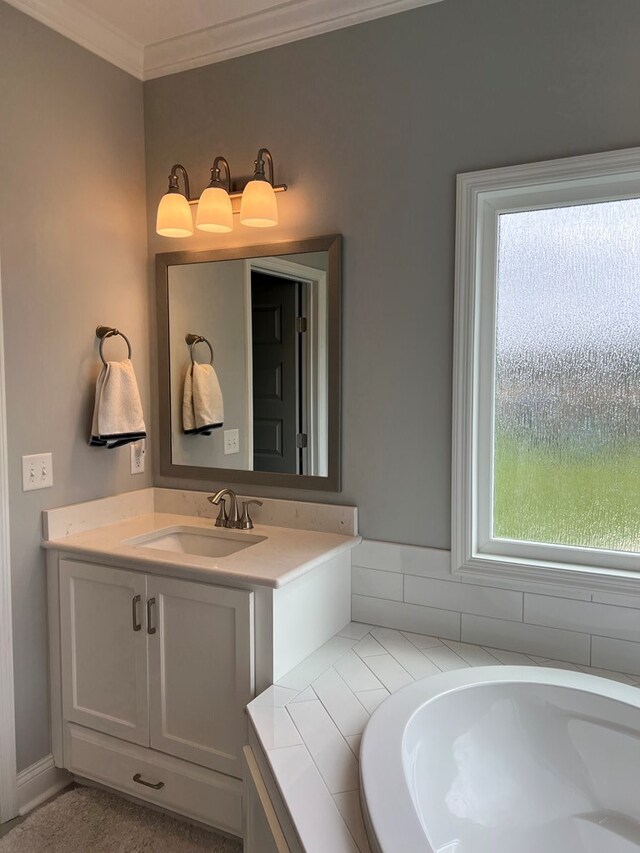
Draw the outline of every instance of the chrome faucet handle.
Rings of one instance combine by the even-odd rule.
[[[238,527],[245,530],[249,529],[253,529],[254,525],[252,520],[249,514],[248,507],[253,504],[260,506],[263,506],[263,501],[253,499],[249,500],[243,501],[243,510],[241,519],[239,523]]]

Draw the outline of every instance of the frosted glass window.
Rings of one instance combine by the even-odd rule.
[[[497,538],[640,553],[640,198],[499,215],[495,371],[493,487],[493,535]]]

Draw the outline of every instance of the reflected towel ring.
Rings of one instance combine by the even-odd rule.
[[[196,364],[194,356],[194,347],[199,343],[204,343],[208,346],[210,353],[210,361],[209,363],[212,367],[214,359],[214,352],[211,344],[204,336],[188,333],[185,337],[185,341],[189,347],[191,360],[192,364]]]
[[[103,355],[103,345],[106,338],[114,336],[119,336],[123,338],[127,345],[128,351],[128,359],[131,359],[132,353],[131,343],[125,334],[121,332],[116,328],[101,325],[96,328],[96,336],[100,338],[99,353],[101,359],[105,367],[107,363]]]

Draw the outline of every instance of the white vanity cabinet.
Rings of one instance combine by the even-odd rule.
[[[259,525],[243,547],[218,558],[179,551],[169,552],[146,545],[150,533],[156,540],[163,531],[189,530],[209,539],[220,537],[211,519],[170,513],[135,513],[92,528],[111,505],[122,512],[122,500],[113,499],[45,512],[43,544],[47,554],[52,753],[55,765],[79,779],[95,782],[237,836],[243,835],[243,808],[252,808],[255,799],[244,793],[247,771],[243,751],[249,730],[246,707],[253,698],[305,660],[350,621],[350,549],[358,542],[357,536]],[[236,544],[241,534],[228,535]]]
[[[213,782],[200,767],[240,780],[243,774],[242,749],[247,737],[244,708],[254,695],[253,636],[253,592],[147,574],[62,558],[59,562],[60,653],[63,722],[68,725],[65,734],[67,759],[64,765],[74,773],[123,788],[140,797],[160,802],[167,797],[167,777],[154,762],[155,755],[173,756],[198,767],[182,766],[185,771],[200,773],[204,786],[192,781],[206,808],[207,783]],[[180,764],[175,764],[173,784],[174,796],[164,803],[175,811],[185,811],[175,797],[184,793],[184,780],[180,778]],[[239,781],[236,787],[235,819],[221,826],[240,833],[241,790]],[[139,751],[123,748],[122,740],[146,748]],[[111,737],[96,739],[78,727]],[[122,778],[111,778],[109,767],[117,767]],[[193,815],[202,821],[208,817],[207,812]],[[120,773],[126,757],[127,770]]]
[[[60,563],[61,645],[64,719],[241,778],[241,751],[245,741],[244,708],[254,695],[252,592],[164,578],[63,559]]]

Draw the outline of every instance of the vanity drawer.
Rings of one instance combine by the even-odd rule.
[[[190,818],[239,836],[242,834],[242,785],[241,781],[163,754],[72,724],[68,724],[68,769],[74,774],[96,781]],[[163,787],[149,787],[160,783]]]

